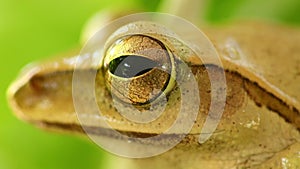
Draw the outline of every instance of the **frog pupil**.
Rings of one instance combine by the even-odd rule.
[[[158,66],[157,62],[141,56],[131,55],[127,55],[123,56],[116,58],[109,63],[109,71],[113,74],[120,77],[129,78],[138,76],[143,74],[153,69],[153,68]]]

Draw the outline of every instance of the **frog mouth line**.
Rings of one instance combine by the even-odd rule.
[[[84,133],[86,135],[90,135],[94,136],[105,137],[113,139],[120,139],[119,135],[121,132],[121,134],[126,136],[130,138],[140,138],[138,139],[132,139],[135,143],[151,145],[155,145],[159,144],[160,145],[167,144],[172,140],[181,138],[181,144],[184,144],[199,145],[198,138],[200,133],[196,133],[182,134],[173,134],[169,133],[167,134],[163,134],[163,137],[154,137],[159,135],[160,134],[148,133],[138,132],[126,131],[122,131],[113,129],[109,129],[101,127],[89,126],[80,125],[72,123],[73,124],[62,123],[58,123],[46,121],[41,121],[43,122],[36,122],[35,124],[47,130],[52,130],[50,129],[56,130],[67,131],[76,133],[80,134]],[[220,130],[220,131],[216,131],[212,134],[218,134],[224,131]],[[149,138],[152,137],[151,140],[145,139],[143,138]],[[201,133],[202,134],[210,134],[208,133]],[[115,134],[118,133],[117,135]]]
[[[297,123],[297,118],[300,114],[299,110],[296,107],[289,105],[281,99],[275,96],[271,93],[267,91],[256,83],[244,77],[240,74],[238,72],[226,70],[226,74],[229,74],[233,76],[239,76],[239,78],[243,78],[243,87],[249,97],[255,102],[257,106],[261,107],[264,106],[268,109],[277,114],[287,122],[294,125],[300,132],[300,124]],[[102,134],[98,130],[99,127],[85,126],[82,127],[81,125],[73,123],[74,124],[47,121],[31,121],[34,123],[44,128],[50,127],[50,128],[79,133],[83,133],[97,135]],[[154,136],[158,134],[153,133],[131,132],[127,131],[127,132],[116,130],[118,132],[129,136],[141,138],[146,138]],[[32,120],[27,120],[30,121]]]
[[[300,132],[300,110],[296,107],[287,103],[281,98],[276,97],[274,94],[268,91],[255,82],[243,76],[238,72],[229,70],[225,70],[228,76],[235,76],[242,80],[243,82],[240,87],[242,87],[250,98],[252,100],[256,103],[257,106],[261,107],[263,106],[279,115],[287,122],[295,126]],[[27,119],[27,121],[34,123],[44,128],[48,128],[47,127],[60,130],[71,131],[71,132],[87,134],[100,135],[99,131],[97,131],[98,127],[84,126],[77,124],[73,124],[57,122],[53,122],[44,120],[38,121]],[[158,134],[152,133],[130,132],[121,131],[115,130],[118,132],[129,136],[141,138],[145,138],[152,137]],[[20,113],[18,113],[21,118],[26,118],[22,115],[29,112],[22,112],[22,107],[20,106],[23,102],[19,103],[16,99],[13,103],[16,104],[11,107],[19,107],[15,111]],[[59,72],[63,74],[68,78],[71,79],[73,71],[66,72]],[[200,67],[191,65],[193,69],[197,70]],[[48,74],[51,75],[58,75],[57,74]],[[88,132],[85,131],[87,128]],[[73,109],[69,111],[74,111]],[[175,137],[176,135],[172,136]]]

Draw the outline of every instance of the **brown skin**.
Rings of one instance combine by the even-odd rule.
[[[300,150],[300,108],[299,104],[300,100],[300,56],[300,30],[274,25],[267,25],[259,23],[240,23],[234,25],[218,28],[205,29],[204,31],[213,42],[219,53],[223,64],[223,68],[209,63],[202,63],[193,56],[193,51],[188,58],[182,60],[188,63],[198,83],[201,101],[199,114],[193,128],[181,143],[171,150],[161,155],[151,158],[135,160],[125,160],[129,168],[196,168],[240,168],[244,167],[259,168],[282,168],[282,159],[287,159],[291,168],[299,167],[300,160],[298,154]],[[106,129],[96,124],[92,116],[89,124],[83,124],[85,131],[83,131],[74,111],[72,96],[72,78],[74,65],[64,62],[62,58],[54,61],[37,65],[32,68],[13,84],[8,93],[9,101],[17,116],[40,127],[52,130],[61,130],[69,132],[89,133],[95,135],[102,135]],[[130,136],[141,137],[147,137],[158,134],[165,130],[175,119],[174,113],[180,102],[179,92],[176,84],[169,93],[166,110],[157,120],[147,124],[142,124],[131,122],[123,118],[112,106],[111,94],[107,87],[105,76],[106,69],[98,72],[96,82],[97,101],[106,117],[106,121],[115,129]],[[216,79],[220,76],[220,72],[225,71],[227,87],[226,104],[223,116],[216,130],[210,139],[202,144],[198,144],[198,137],[209,110],[211,85],[205,69],[210,69]],[[175,56],[180,56],[180,52],[168,45]],[[166,136],[162,143],[167,142],[173,136]],[[104,135],[109,139],[114,140],[112,135]],[[234,43],[228,42],[228,38],[233,39]],[[81,70],[88,74],[88,70]],[[224,44],[229,43],[229,47]],[[190,103],[191,105],[200,103]]]

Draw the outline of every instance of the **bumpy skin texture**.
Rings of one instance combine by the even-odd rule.
[[[300,68],[300,31],[292,28],[254,23],[249,24],[243,23],[221,28],[212,28],[204,30],[215,45],[221,57],[224,67],[222,68],[212,65],[205,67],[214,71],[214,76],[217,80],[220,71],[225,71],[227,83],[227,100],[224,114],[217,129],[209,140],[202,144],[198,144],[198,135],[206,118],[210,101],[210,83],[205,69],[202,64],[197,61],[190,63],[192,71],[198,82],[201,101],[199,114],[195,124],[190,133],[181,143],[171,150],[159,156],[137,160],[119,159],[131,169],[149,168],[178,169],[187,168],[192,169],[213,168],[299,168],[300,160],[299,156],[300,148],[299,120],[300,82],[299,72]],[[77,58],[65,58],[36,66],[23,75],[10,89],[9,97],[11,105],[19,117],[47,129],[77,132],[83,132],[74,112],[72,96],[72,71],[74,67],[72,60]],[[128,135],[139,136],[150,136],[159,133],[169,126],[176,117],[173,113],[179,106],[180,98],[175,86],[168,99],[168,105],[165,114],[150,125],[141,125],[124,120],[111,105],[111,96],[105,85],[104,75],[97,74],[97,100],[105,116],[99,117],[90,117],[88,110],[85,117],[90,118],[89,123],[83,125],[87,126],[88,132],[101,135],[102,126],[98,126],[101,121],[107,121],[116,129]],[[109,135],[105,135],[112,142],[116,141]],[[189,61],[193,61],[191,54]]]

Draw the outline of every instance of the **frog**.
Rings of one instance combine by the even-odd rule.
[[[111,155],[110,168],[128,168],[132,169],[149,168],[179,169],[224,168],[299,168],[300,162],[300,95],[299,91],[300,73],[300,62],[299,53],[300,31],[295,28],[270,23],[252,22],[241,22],[228,25],[200,27],[212,44],[220,59],[222,66],[211,62],[203,62],[197,55],[193,47],[175,38],[157,33],[145,34],[119,35],[118,31],[113,34],[108,43],[103,61],[97,63],[97,67],[90,65],[79,71],[84,73],[84,78],[92,70],[96,71],[95,81],[96,101],[101,109],[101,116],[95,116],[87,111],[81,114],[86,120],[82,123],[74,105],[74,74],[78,60],[84,60],[84,55],[75,52],[53,59],[32,64],[24,69],[17,80],[13,82],[8,91],[8,100],[17,117],[40,128],[52,131],[83,135],[91,135],[105,139],[114,147],[126,142],[152,148],[158,147],[157,143],[166,144],[181,132],[165,135],[160,142],[139,142],[119,139],[113,135],[108,134],[106,126],[101,125],[102,121],[106,122],[115,130],[129,137],[140,138],[149,138],[163,133],[176,119],[176,111],[180,106],[182,99],[181,91],[179,83],[189,75],[193,76],[197,86],[185,92],[199,94],[200,101],[196,99],[187,106],[197,105],[197,116],[192,125],[191,130],[182,137],[179,143],[167,151],[157,155],[143,158],[129,158]],[[213,90],[225,93],[225,106],[220,120],[215,130],[211,133],[200,133],[208,116],[215,117],[209,113]],[[144,114],[149,112],[149,106],[152,102],[160,108],[161,103],[166,104],[163,114],[157,119],[148,123],[142,123],[131,121],[120,115],[120,111],[138,109]],[[131,73],[122,71],[118,72],[117,68],[123,59],[133,58],[127,62],[130,66],[141,65],[152,65],[144,71]],[[155,23],[143,22],[128,23],[124,28],[135,27],[142,29],[154,28],[154,32],[163,32],[161,27]],[[210,83],[212,79],[218,80],[224,75],[226,82],[226,86],[217,86],[215,90]],[[163,49],[164,53],[141,53],[140,49]],[[201,134],[208,134],[211,136],[203,141],[198,141]],[[130,88],[126,89],[127,84],[132,82],[133,78],[135,82]],[[190,16],[182,16],[194,21],[196,16]],[[84,97],[81,104],[91,104]],[[181,65],[187,65],[187,72]],[[182,15],[179,10],[174,14]],[[158,76],[159,80],[151,81]],[[157,86],[154,91],[152,86]],[[129,91],[133,93],[124,94]]]

